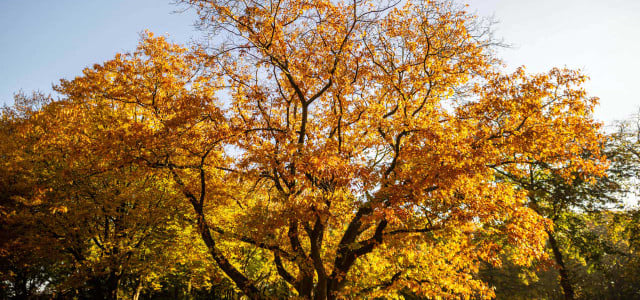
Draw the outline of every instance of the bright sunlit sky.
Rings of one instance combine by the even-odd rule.
[[[195,19],[195,12],[171,13],[181,8],[165,0],[56,0],[0,0],[0,104],[11,104],[14,93],[22,90],[28,93],[34,90],[50,93],[52,84],[63,78],[72,78],[80,74],[83,68],[110,59],[116,53],[135,49],[140,31],[148,29],[158,34],[169,34],[172,41],[182,43],[201,38],[204,34],[195,30],[192,25]],[[640,0],[467,0],[470,9],[485,17],[492,17],[500,23],[495,25],[495,35],[513,46],[499,52],[511,70],[524,64],[529,72],[541,72],[555,66],[581,69],[592,78],[586,86],[590,94],[602,98],[596,116],[607,123],[628,117],[640,109],[640,91],[634,89],[640,85]]]

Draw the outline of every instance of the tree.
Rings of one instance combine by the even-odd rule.
[[[15,107],[4,109],[0,136],[5,151],[2,168],[2,216],[3,234],[10,237],[2,240],[0,257],[8,275],[3,281],[13,283],[15,297],[29,297],[27,285],[33,290],[47,288],[47,292],[67,297],[116,299],[124,294],[137,295],[144,289],[160,289],[158,281],[165,276],[181,276],[182,268],[190,271],[185,276],[192,287],[208,286],[217,275],[214,268],[200,257],[206,254],[203,243],[192,243],[194,233],[189,224],[191,218],[169,181],[133,164],[123,164],[111,158],[123,156],[116,152],[127,147],[108,145],[111,155],[92,151],[87,145],[90,138],[106,142],[111,137],[99,135],[121,127],[118,112],[102,107],[78,107],[66,101],[55,101],[37,94],[33,96],[18,96]]]
[[[595,103],[579,86],[586,78],[575,71],[555,69],[543,74],[527,75],[522,68],[513,74],[501,75],[491,54],[491,41],[476,18],[450,2],[383,3],[376,1],[186,1],[200,12],[202,26],[222,35],[220,48],[188,50],[147,34],[136,51],[85,70],[83,76],[64,82],[56,89],[78,108],[105,107],[117,113],[119,126],[98,128],[86,147],[98,156],[111,158],[110,166],[129,164],[155,171],[175,185],[195,214],[196,227],[214,262],[242,292],[254,299],[269,295],[269,287],[284,284],[288,294],[303,298],[334,299],[342,295],[376,296],[410,292],[431,297],[491,297],[494,292],[477,277],[479,260],[499,264],[502,251],[512,250],[514,261],[522,265],[543,254],[545,236],[551,224],[525,205],[526,196],[514,183],[498,179],[499,170],[519,175],[533,161],[554,165],[572,161],[570,170],[600,175],[606,166],[596,150],[600,140],[591,112]],[[248,252],[260,262],[252,266],[242,263]],[[584,148],[593,149],[595,156],[581,157]]]
[[[39,235],[32,225],[32,221],[24,218],[26,212],[32,208],[25,199],[32,198],[37,198],[42,191],[35,187],[32,166],[29,160],[22,156],[22,152],[17,150],[24,144],[32,144],[38,136],[31,136],[20,139],[16,138],[22,131],[28,120],[39,108],[51,102],[51,98],[40,93],[34,93],[30,95],[19,93],[14,96],[15,103],[13,107],[3,107],[1,111],[0,124],[0,282],[1,298],[29,299],[45,288],[57,272],[56,259],[57,252],[35,246],[35,242]],[[40,241],[44,244],[52,241],[45,238]]]
[[[528,193],[528,204],[532,209],[552,222],[554,230],[547,230],[548,242],[550,253],[558,269],[560,282],[565,299],[574,299],[575,291],[569,269],[566,264],[566,252],[573,248],[590,248],[596,247],[593,241],[587,241],[587,237],[591,236],[592,232],[587,229],[588,222],[592,221],[591,216],[603,211],[620,202],[620,186],[618,168],[609,169],[609,176],[574,170],[572,161],[551,165],[534,159],[522,170],[517,174],[497,168],[497,172],[501,174],[503,178],[516,184]],[[591,158],[597,162],[602,160],[596,156],[601,155],[599,151],[593,154],[595,148],[583,149],[582,156]]]
[[[528,192],[530,207],[553,222],[554,230],[548,232],[549,251],[557,270],[550,275],[554,278],[559,278],[559,286],[565,299],[620,298],[635,297],[633,290],[635,276],[626,274],[625,270],[635,265],[635,255],[631,246],[633,239],[629,234],[634,228],[633,209],[624,209],[623,201],[636,189],[634,185],[638,174],[638,162],[634,155],[634,130],[631,121],[619,123],[615,131],[603,141],[601,153],[607,156],[610,162],[605,176],[595,176],[573,171],[568,176],[564,175],[571,167],[571,161],[554,166],[540,162],[536,162],[528,166],[528,176],[518,176],[500,171],[506,180],[512,181]],[[542,287],[543,292],[547,293],[554,290],[554,285],[547,282]],[[514,284],[513,276],[507,276],[503,276],[492,274],[492,278],[508,277],[507,283]],[[549,271],[535,272],[544,279],[548,281]],[[498,281],[499,288],[508,289],[508,285]],[[595,155],[590,151],[585,149],[582,155],[587,156]],[[515,271],[523,272],[528,270],[516,266]],[[526,292],[531,298],[533,290],[529,288]]]
[[[632,232],[638,228],[637,219],[634,223],[635,211],[603,210],[602,211],[565,213],[573,219],[571,223],[560,223],[556,231],[557,240],[562,242],[561,249],[565,270],[569,276],[575,299],[635,299],[639,296],[637,288],[640,278],[636,275],[640,261]],[[496,289],[497,299],[561,299],[566,297],[561,284],[558,279],[560,277],[559,268],[553,268],[554,261],[538,263],[535,267],[514,266],[507,258],[501,267],[484,267],[481,276]]]

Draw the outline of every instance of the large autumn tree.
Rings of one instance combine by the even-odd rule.
[[[112,160],[103,167],[135,166],[169,179],[192,209],[199,234],[216,265],[250,298],[273,296],[268,287],[283,286],[285,295],[329,300],[342,296],[370,297],[406,293],[436,297],[493,297],[493,291],[477,277],[480,260],[499,265],[501,255],[506,249],[514,262],[524,265],[544,253],[544,241],[551,224],[526,205],[526,194],[510,181],[500,180],[499,172],[526,178],[528,165],[541,162],[553,166],[571,163],[561,177],[578,171],[599,176],[606,165],[599,153],[598,125],[590,116],[596,101],[579,87],[586,78],[576,71],[555,69],[543,74],[528,75],[522,68],[511,74],[502,74],[491,50],[493,42],[480,21],[449,1],[416,1],[412,2],[291,0],[277,1],[183,1],[199,11],[202,28],[217,33],[217,47],[186,49],[147,34],[136,52],[117,55],[115,59],[85,70],[82,76],[61,83],[58,89],[77,110],[101,108],[115,112],[110,126],[95,126],[83,145],[93,155]],[[245,263],[249,252],[256,262],[250,269]],[[581,155],[586,148],[594,155],[587,157]]]

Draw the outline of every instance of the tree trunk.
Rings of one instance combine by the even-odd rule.
[[[328,299],[327,288],[327,281],[326,279],[324,280],[319,280],[319,281],[315,289],[314,298],[314,299],[321,300],[319,299],[325,300],[323,299]]]
[[[134,294],[132,298],[134,300],[139,300],[140,294],[141,294],[142,286],[142,281],[140,278],[137,283],[136,288]]]
[[[225,256],[217,249],[215,241],[211,235],[210,229],[205,220],[204,214],[201,207],[194,206],[196,209],[198,230],[209,251],[217,265],[223,270],[225,274],[233,280],[237,287],[241,289],[243,293],[251,299],[260,299],[261,297],[260,291],[241,273],[237,270]]]
[[[217,265],[236,285],[241,291],[251,299],[261,299],[261,293],[245,275],[238,271],[224,255],[217,249],[216,244],[206,220],[203,209],[203,205],[205,198],[206,187],[205,180],[205,172],[201,165],[200,170],[200,181],[202,189],[198,198],[184,187],[185,185],[173,168],[169,167],[177,184],[184,188],[183,193],[192,205],[196,214],[197,229],[201,237]]]
[[[118,298],[118,289],[120,282],[120,276],[118,275],[117,274],[115,270],[112,270],[109,275],[107,280],[106,287],[106,299],[113,300],[117,300]]]
[[[190,278],[188,282],[187,288],[186,291],[185,299],[193,299],[192,292],[192,279]]]
[[[560,250],[557,242],[554,236],[551,232],[548,232],[549,242],[550,246],[552,249],[555,261],[559,268],[560,279],[560,283],[563,290],[565,300],[574,300],[574,293],[573,289],[569,280],[568,271],[565,265],[562,254]]]
[[[29,294],[28,281],[27,276],[18,275],[16,280],[15,281],[15,285],[16,299],[28,299],[30,295]]]

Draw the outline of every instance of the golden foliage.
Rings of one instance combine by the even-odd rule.
[[[51,144],[64,145],[76,159],[67,160],[69,164],[83,164],[92,170],[106,172],[124,167],[151,177],[150,187],[173,188],[192,208],[195,227],[217,266],[245,293],[255,298],[263,294],[258,287],[285,281],[288,295],[322,298],[399,295],[409,292],[436,298],[491,298],[494,292],[476,277],[479,261],[497,264],[505,247],[517,248],[515,262],[525,265],[542,256],[548,222],[525,205],[526,197],[514,184],[497,179],[498,171],[524,175],[527,164],[541,162],[551,165],[572,162],[567,178],[575,170],[598,175],[606,168],[605,158],[587,159],[579,156],[585,148],[597,154],[601,136],[591,115],[595,102],[579,86],[586,78],[575,71],[554,69],[545,74],[527,75],[522,68],[506,76],[497,71],[488,40],[476,18],[449,2],[417,1],[397,4],[374,1],[203,1],[185,1],[197,8],[204,24],[228,38],[215,50],[183,48],[146,32],[137,50],[85,70],[82,76],[62,83],[56,89],[69,99],[59,104],[64,117],[48,130]],[[259,258],[259,267],[248,268],[247,253]]]

